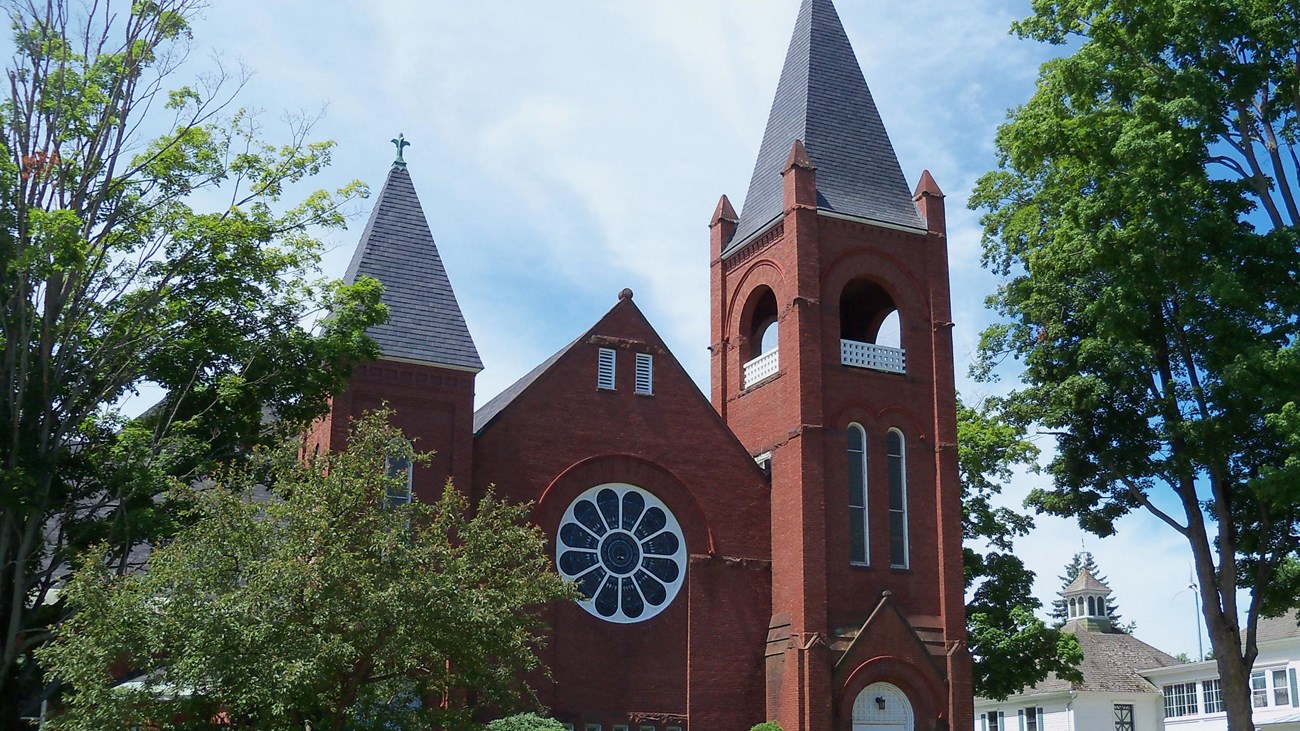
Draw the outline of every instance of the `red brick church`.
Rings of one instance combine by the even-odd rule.
[[[494,484],[508,500],[535,502],[534,520],[553,541],[556,569],[576,582],[586,600],[546,609],[553,632],[543,657],[552,677],[536,682],[538,695],[558,720],[580,731],[741,731],[769,719],[788,731],[895,731],[972,728],[971,671],[965,629],[952,341],[943,194],[927,172],[909,189],[832,0],[803,0],[741,214],[723,196],[710,223],[712,393],[705,398],[625,290],[595,325],[475,412],[474,377],[482,367],[403,161],[394,163],[346,275],[369,275],[383,282],[390,321],[371,330],[384,357],[357,367],[349,387],[311,437],[321,448],[340,448],[350,418],[387,401],[419,448],[437,450],[436,466],[413,475],[416,494],[432,499],[448,477],[477,496]]]

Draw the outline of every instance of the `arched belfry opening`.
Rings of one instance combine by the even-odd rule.
[[[751,293],[742,317],[741,330],[745,337],[745,344],[742,352],[744,360],[744,387],[749,387],[775,374],[779,367],[779,332],[777,300],[773,290],[766,286],[759,286]]]
[[[839,305],[841,348],[841,364],[849,366],[898,373],[905,373],[905,353],[901,339],[901,323],[897,307],[888,292],[878,284],[868,279],[855,279],[848,284],[841,293]]]

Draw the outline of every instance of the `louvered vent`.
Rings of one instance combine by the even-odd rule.
[[[636,369],[635,392],[639,394],[653,394],[653,355],[645,353],[636,353]]]
[[[616,350],[605,348],[600,348],[598,354],[598,388],[608,390],[615,390],[615,376]]]

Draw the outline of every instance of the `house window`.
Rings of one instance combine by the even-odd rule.
[[[385,507],[391,508],[410,503],[412,499],[413,471],[411,460],[406,458],[385,458],[385,472],[390,481],[386,483],[385,494]]]
[[[1134,731],[1133,708],[1133,704],[1114,704],[1115,731]]]
[[[1262,671],[1254,671],[1251,676],[1252,706],[1256,708],[1262,708],[1268,706],[1268,695],[1266,674]]]
[[[1290,705],[1290,701],[1287,684],[1286,669],[1277,669],[1272,671],[1272,679],[1275,705],[1282,706]]]
[[[601,731],[602,727],[600,723],[585,723],[584,726],[584,731]]]
[[[638,726],[638,731],[656,731],[655,726],[646,724]]]
[[[1171,718],[1198,713],[1198,706],[1195,682],[1184,683],[1172,684],[1164,687],[1165,711],[1165,718]]]
[[[616,724],[611,727],[612,731],[629,731],[629,727],[624,724]]]
[[[1042,724],[1041,720],[1042,712],[1041,708],[1031,706],[1019,710],[1020,720],[1021,718],[1020,727],[1022,731],[1040,731]]]
[[[1202,681],[1202,691],[1204,706],[1204,712],[1208,714],[1222,712],[1223,708],[1221,692],[1221,683],[1219,678]]]
[[[859,424],[849,424],[847,441],[848,475],[848,503],[850,546],[850,563],[861,565],[869,565],[868,532],[866,505],[866,488],[867,460],[865,431]]]
[[[598,388],[605,390],[615,390],[615,377],[616,351],[608,348],[600,348],[598,352]]]
[[[983,722],[982,727],[984,731],[1003,731],[1004,723],[1004,717],[1002,712],[988,712],[981,715]]]
[[[635,393],[639,394],[648,395],[653,394],[653,355],[646,353],[637,353],[635,359]]]
[[[907,568],[909,563],[907,532],[906,479],[905,448],[903,436],[897,429],[890,429],[887,439],[887,455],[889,482],[890,566],[897,568]]]

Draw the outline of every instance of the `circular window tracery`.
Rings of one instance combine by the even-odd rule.
[[[680,526],[669,508],[652,494],[638,487],[619,482],[595,486],[576,497],[560,521],[556,551],[557,566],[561,575],[574,581],[585,598],[577,603],[593,616],[615,623],[633,623],[647,620],[664,610],[674,599],[685,579],[686,549]]]

